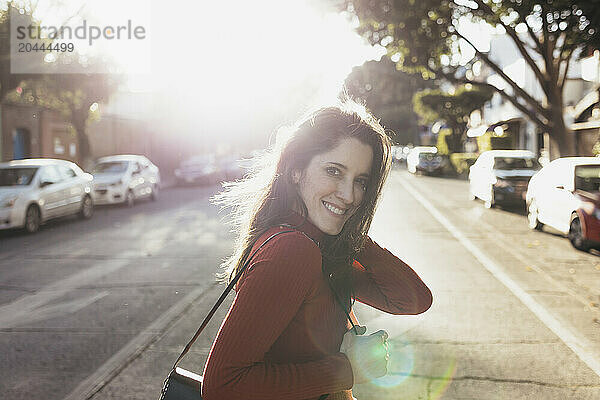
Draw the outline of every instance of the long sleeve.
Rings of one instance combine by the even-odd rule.
[[[321,254],[317,246],[300,232],[282,235],[268,244],[260,251],[239,285],[236,297],[221,327],[211,350],[204,373],[203,399],[207,400],[268,399],[284,400],[317,398],[321,395],[350,389],[353,384],[353,375],[349,361],[343,353],[328,354],[321,359],[298,363],[277,364],[265,361],[265,355],[289,324],[313,289],[317,280],[322,277],[321,266]]]
[[[432,305],[432,295],[429,289],[412,268],[386,249],[382,248],[373,241],[368,236],[364,248],[359,253],[353,266],[353,274],[355,295],[357,300],[388,313],[395,314],[418,314],[426,311]]]

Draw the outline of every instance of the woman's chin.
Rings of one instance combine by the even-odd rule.
[[[321,224],[321,226],[317,226],[322,232],[326,234],[331,236],[335,236],[342,232],[343,226],[343,224]]]

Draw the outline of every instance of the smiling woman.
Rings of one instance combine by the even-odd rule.
[[[367,183],[373,161],[373,151],[370,146],[353,137],[343,140],[332,150],[314,157],[304,171],[296,170],[293,174],[293,182],[298,185],[299,197],[306,208],[308,220],[323,232],[329,235],[335,235],[339,234],[345,223],[353,214],[361,203],[367,187]],[[302,212],[300,205],[295,205],[294,209],[298,212]]]
[[[226,191],[216,198],[217,202],[232,207],[239,234],[235,252],[224,265],[231,279],[250,260],[235,287],[236,297],[214,342],[205,368],[202,395],[205,400],[225,399],[230,400],[254,398],[280,400],[307,399],[352,400],[352,385],[366,382],[386,374],[389,357],[386,332],[380,331],[363,338],[352,311],[352,301],[357,300],[391,314],[418,314],[428,309],[432,301],[431,292],[412,269],[398,258],[372,241],[367,235],[382,187],[390,168],[390,142],[383,128],[365,108],[347,99],[336,106],[319,109],[290,129],[265,158],[265,165],[243,181],[228,185]]]

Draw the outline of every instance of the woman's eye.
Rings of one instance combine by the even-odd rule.
[[[364,191],[368,190],[367,189],[367,182],[364,180],[358,180],[357,183],[361,188]]]
[[[326,170],[328,174],[332,176],[336,176],[340,175],[340,170],[338,168],[334,167],[327,167]]]

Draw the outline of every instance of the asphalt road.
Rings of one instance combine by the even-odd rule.
[[[482,203],[468,201],[466,181],[412,175],[397,169],[391,175],[370,233],[375,240],[408,262],[432,288],[435,305],[421,316],[390,316],[356,303],[357,316],[372,331],[385,328],[392,338],[393,352],[388,376],[370,384],[355,386],[356,399],[600,399],[600,256],[574,250],[567,239],[550,232],[529,232],[522,209],[484,209]],[[215,285],[214,275],[222,258],[230,252],[232,238],[216,207],[208,205],[208,198],[217,188],[167,188],[158,202],[143,202],[130,209],[118,207],[99,208],[91,221],[66,219],[46,225],[37,235],[0,232],[0,396],[7,399],[155,399],[172,362],[224,287]],[[182,365],[201,372],[211,343],[229,304],[224,304]]]

